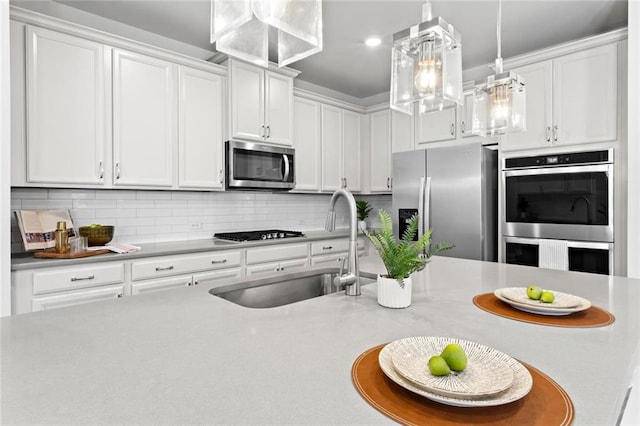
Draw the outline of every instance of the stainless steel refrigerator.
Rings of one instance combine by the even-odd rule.
[[[415,214],[419,215],[420,221],[419,234],[432,229],[432,243],[447,241],[455,245],[453,249],[441,254],[446,256],[480,260],[497,261],[497,180],[498,176],[497,161],[497,150],[477,144],[466,144],[453,147],[446,147],[398,153],[393,155],[393,169],[392,216],[395,235],[400,238],[410,218]]]

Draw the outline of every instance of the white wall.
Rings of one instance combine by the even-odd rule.
[[[628,238],[627,273],[629,277],[640,278],[640,122],[638,118],[640,114],[640,0],[629,0],[628,33],[628,157]]]
[[[10,262],[10,242],[9,233],[2,231],[10,228],[10,212],[9,208],[10,198],[10,114],[9,35],[9,0],[0,0],[0,316],[10,316],[11,308]]]

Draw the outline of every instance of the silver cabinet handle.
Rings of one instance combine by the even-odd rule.
[[[450,126],[450,132],[452,136],[454,135],[455,131],[455,126],[453,122]]]
[[[463,120],[461,123],[460,129],[462,134],[465,134],[465,123]]]
[[[156,267],[155,269],[156,271],[160,271],[173,270],[174,268],[174,266],[170,266],[166,267]]]
[[[261,126],[262,130],[262,134],[261,137],[264,138],[266,138],[266,129],[265,125],[263,125]]]
[[[193,284],[194,285],[199,285],[199,282],[198,281],[194,281]]]
[[[324,246],[323,245],[322,250],[329,250],[333,249],[333,246]]]
[[[99,163],[99,179],[103,179],[104,175],[104,168],[103,163],[101,160]]]
[[[390,182],[391,178],[389,177],[387,177],[387,188],[390,189],[391,185],[390,187]]]
[[[222,264],[227,263],[227,259],[223,259],[221,260],[212,260],[211,263],[214,264]]]
[[[554,126],[553,134],[554,142],[557,142],[558,140],[558,127],[559,126],[555,125]]]
[[[551,126],[547,126],[545,130],[546,140],[547,142],[551,142]]]
[[[72,282],[86,280],[92,280],[96,277],[93,274],[86,277],[71,277],[70,281]]]
[[[117,298],[122,298],[123,296],[123,292],[122,294],[121,292],[117,294],[116,297]]]
[[[120,165],[118,161],[115,165],[116,173],[116,178],[117,180],[120,179]]]
[[[224,172],[221,168],[221,170],[219,170],[219,181],[222,185],[224,182]]]
[[[266,137],[267,139],[270,138],[271,133],[270,130],[270,126],[266,126],[267,131],[267,135]]]

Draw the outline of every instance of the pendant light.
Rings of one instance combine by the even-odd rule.
[[[497,57],[495,63],[495,74],[489,76],[484,84],[477,86],[473,102],[472,133],[481,136],[493,136],[511,133],[522,132],[526,130],[526,99],[525,82],[520,76],[512,72],[503,72],[503,64],[501,54],[501,0],[498,0],[497,35]]]
[[[391,108],[411,115],[414,110],[414,104],[418,104],[420,113],[452,107],[462,104],[462,67],[461,63],[462,53],[461,37],[450,24],[440,17],[432,18],[430,1],[426,0],[422,10],[422,22],[393,35],[390,104]]]
[[[323,47],[322,26],[322,0],[211,0],[211,22],[210,41],[216,44],[216,49],[231,56],[266,67],[268,66],[269,35],[269,27],[277,28],[278,64],[281,67],[321,51]]]

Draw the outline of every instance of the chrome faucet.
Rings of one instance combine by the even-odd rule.
[[[338,189],[333,194],[331,198],[325,229],[329,231],[335,231],[335,203],[340,196],[344,196],[348,203],[350,219],[349,224],[350,233],[348,254],[347,271],[334,279],[334,283],[338,288],[345,287],[345,295],[356,296],[361,295],[357,251],[357,212],[355,200],[351,192],[345,189]]]

